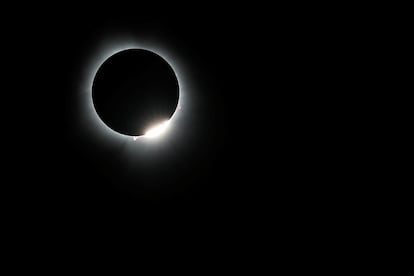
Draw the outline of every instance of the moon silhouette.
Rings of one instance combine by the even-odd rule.
[[[144,135],[152,127],[169,120],[176,110],[179,98],[179,83],[173,68],[169,65],[167,61],[157,54],[148,50],[140,49],[129,49],[118,52],[110,57],[99,67],[93,81],[92,90],[93,105],[99,117],[108,127],[117,132],[126,135],[135,137]]]

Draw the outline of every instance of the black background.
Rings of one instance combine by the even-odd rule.
[[[175,256],[189,239],[192,248],[184,250],[196,259],[202,257],[195,252],[209,248],[206,268],[210,266],[210,257],[218,255],[222,263],[243,269],[257,256],[260,265],[252,265],[256,273],[263,262],[274,264],[274,250],[294,263],[288,268],[336,265],[341,268],[353,263],[377,266],[366,261],[368,257],[383,253],[388,244],[408,244],[400,230],[409,229],[406,213],[411,202],[406,179],[400,180],[409,163],[400,158],[387,158],[387,153],[397,151],[399,142],[392,143],[387,139],[400,129],[389,116],[404,101],[389,102],[398,81],[391,80],[385,55],[395,40],[384,37],[384,32],[396,33],[389,23],[388,11],[377,12],[373,5],[366,7],[341,5],[292,4],[288,7],[272,3],[200,4],[155,3],[152,7],[137,1],[133,4],[118,3],[80,4],[19,4],[16,9],[4,8],[1,19],[3,84],[2,91],[2,169],[1,198],[4,228],[12,230],[5,237],[19,254],[34,241],[29,257],[39,256],[47,240],[57,247],[51,254],[71,247],[76,256],[85,254],[88,263],[92,254],[84,248],[107,249],[111,238],[137,252],[145,241],[158,251],[157,241],[173,241],[168,257]],[[80,71],[93,52],[96,39],[120,31],[160,36],[188,63],[191,75],[200,85],[198,102],[191,130],[192,143],[165,159],[129,168],[131,164],[118,154],[122,147],[98,143],[80,127],[77,91],[84,84],[79,81]],[[383,127],[386,123],[393,125],[390,132]],[[396,228],[396,236],[389,233],[388,228]],[[398,169],[392,171],[390,163],[397,163]],[[310,259],[311,264],[304,265],[301,259]],[[386,252],[405,252],[393,249]],[[143,189],[149,186],[161,189]],[[237,260],[233,266],[231,256]]]
[[[357,44],[347,39],[349,32],[347,23],[337,19],[341,11],[335,11],[329,14],[310,13],[307,7],[252,7],[246,4],[231,8],[218,6],[152,7],[138,4],[99,9],[76,6],[58,8],[44,16],[34,17],[11,33],[10,45],[19,52],[10,70],[26,73],[25,81],[17,78],[11,80],[25,91],[23,113],[16,112],[21,122],[17,127],[20,158],[12,162],[25,169],[19,176],[24,184],[17,194],[26,203],[20,206],[41,207],[58,217],[68,216],[77,221],[86,221],[90,218],[152,216],[163,214],[184,214],[194,219],[204,215],[219,219],[254,217],[265,217],[274,212],[282,216],[326,207],[342,198],[348,187],[341,186],[350,178],[344,171],[353,165],[339,163],[337,159],[350,146],[338,139],[351,140],[355,138],[339,126],[344,126],[340,112],[351,94],[343,94],[350,84],[344,81],[354,73],[347,70],[353,59],[352,52]],[[117,146],[101,146],[89,137],[85,138],[80,127],[77,91],[84,84],[80,80],[85,62],[93,53],[96,40],[119,32],[159,37],[173,45],[172,51],[182,56],[201,89],[197,92],[202,100],[198,102],[193,144],[162,161],[137,166],[132,172],[125,172],[126,161],[117,155]],[[148,185],[159,185],[159,189],[143,189]]]

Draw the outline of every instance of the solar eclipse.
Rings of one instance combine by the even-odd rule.
[[[118,133],[134,137],[134,141],[138,137],[144,135],[149,138],[155,137],[163,133],[167,127],[169,120],[172,116],[177,108],[179,97],[179,83],[174,71],[167,61],[157,54],[151,51],[142,49],[127,49],[118,52],[106,59],[98,69],[93,80],[92,91],[93,105],[99,118],[111,129]]]

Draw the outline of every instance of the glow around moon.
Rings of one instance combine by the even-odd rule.
[[[124,41],[112,42],[102,42],[97,46],[95,51],[91,53],[91,57],[85,73],[85,86],[82,99],[86,99],[82,105],[88,122],[88,127],[94,136],[99,140],[106,138],[113,140],[121,140],[125,142],[131,141],[136,142],[148,140],[149,139],[139,139],[116,132],[107,126],[99,117],[93,105],[92,96],[92,88],[93,80],[100,66],[111,56],[121,51],[131,49],[142,49],[151,51],[157,54],[167,61],[173,69],[176,75],[180,89],[180,95],[177,108],[171,118],[166,122],[161,123],[159,126],[155,126],[147,131],[143,138],[153,138],[161,136],[167,136],[172,128],[178,131],[182,129],[181,125],[185,117],[185,111],[188,104],[188,86],[189,80],[185,80],[185,69],[183,63],[178,60],[171,51],[168,51],[166,47],[159,46],[158,42],[146,43],[138,43],[137,41],[129,39],[124,39]]]
[[[167,130],[170,124],[170,120],[166,121],[165,121],[151,128],[145,133],[144,137],[147,138],[154,138],[159,137],[164,134]]]

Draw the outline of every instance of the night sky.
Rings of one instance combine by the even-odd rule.
[[[347,86],[338,79],[342,76],[333,64],[351,58],[345,53],[338,55],[337,48],[348,42],[335,34],[342,33],[342,26],[325,24],[331,19],[317,19],[298,9],[270,9],[240,7],[234,10],[210,7],[187,9],[175,12],[119,7],[95,12],[75,7],[65,13],[55,12],[12,34],[19,54],[9,70],[28,73],[25,80],[17,79],[11,81],[27,93],[21,123],[14,125],[21,148],[21,161],[25,170],[16,177],[30,176],[19,193],[32,206],[39,205],[58,216],[65,214],[73,218],[104,217],[108,214],[133,216],[157,212],[199,214],[222,217],[263,216],[272,210],[282,213],[320,204],[318,199],[333,201],[340,197],[339,188],[326,183],[342,183],[347,176],[334,173],[343,168],[331,160],[348,145],[334,142],[337,137],[343,138],[350,133],[341,133],[337,126],[341,119],[329,115],[341,106],[341,96]],[[188,101],[181,106],[182,118],[177,128],[173,125],[162,141],[148,144],[112,136],[98,127],[92,113],[86,111],[89,101],[90,82],[103,56],[135,45],[142,45],[166,55],[173,68],[179,66],[180,93],[186,93]],[[331,196],[324,197],[331,190]]]
[[[299,267],[313,272],[315,266],[331,272],[330,265],[340,269],[366,263],[370,271],[390,254],[397,252],[397,259],[406,260],[409,237],[400,233],[409,232],[412,203],[409,178],[403,172],[410,172],[409,148],[399,140],[409,139],[409,128],[410,108],[400,108],[401,103],[410,104],[400,93],[410,94],[407,88],[400,88],[410,71],[403,66],[387,65],[387,59],[407,63],[407,56],[396,42],[400,26],[392,27],[388,11],[376,11],[373,3],[364,10],[361,4],[280,3],[253,1],[192,2],[187,4],[134,1],[133,5],[122,2],[67,3],[60,2],[48,4],[15,2],[16,8],[2,7],[0,30],[3,51],[0,60],[3,75],[1,92],[2,132],[0,201],[2,206],[1,221],[4,242],[5,264],[12,258],[12,272],[22,267],[35,271],[36,266],[70,268],[81,259],[93,264],[94,250],[106,255],[112,243],[129,248],[113,250],[106,257],[133,251],[134,264],[146,263],[135,253],[140,252],[158,263],[151,268],[168,267],[158,256],[169,246],[168,259],[178,258],[190,268],[193,260],[182,256],[181,251],[206,262],[200,269],[215,267],[209,263],[228,263],[228,272],[251,266],[252,275],[259,275],[264,262],[278,272],[279,255],[287,258],[289,272]],[[130,48],[138,48],[152,51],[165,59],[176,74],[180,96],[177,104],[175,79],[161,62],[152,72],[136,68],[144,82],[136,85],[166,88],[173,97],[161,100],[167,109],[143,114],[162,121],[178,105],[165,136],[152,140],[117,134],[104,125],[94,111],[91,88],[98,67],[112,54]],[[129,132],[135,123],[123,119],[121,115],[135,112],[133,101],[114,99],[107,93],[100,103],[111,124]],[[112,85],[103,74],[97,88],[104,92]],[[134,79],[127,76],[126,93],[135,87]],[[113,69],[116,82],[125,78],[124,72]],[[147,129],[146,122],[137,117],[141,128],[138,134]],[[61,265],[43,251],[70,264]],[[147,93],[148,105],[159,101]],[[404,247],[387,250],[389,244]],[[408,41],[410,31],[400,35]],[[157,72],[162,73],[162,81],[158,82]],[[393,80],[390,71],[400,75]],[[31,265],[22,255],[36,264]]]

